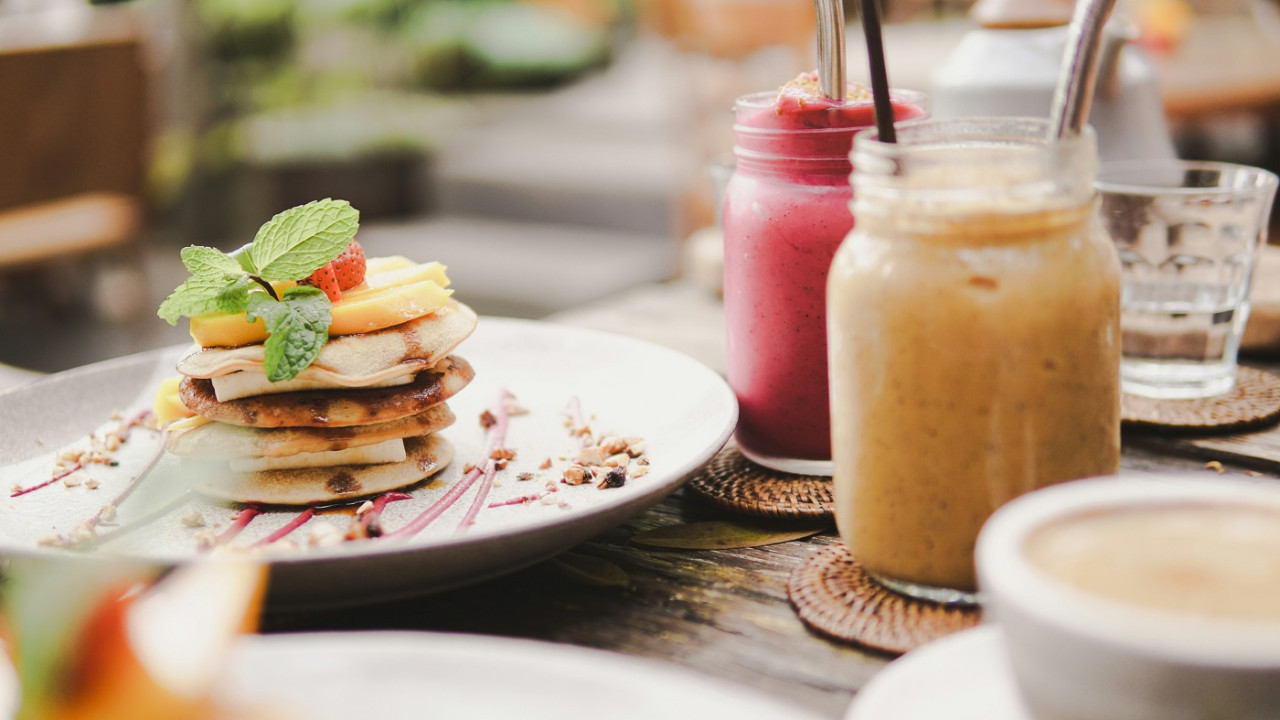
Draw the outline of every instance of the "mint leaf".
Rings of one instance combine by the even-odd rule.
[[[296,280],[305,278],[315,270],[334,259],[346,248],[358,228],[359,213],[346,201],[325,199],[290,209],[278,214],[260,228],[247,254],[249,264],[257,270],[257,275],[267,281]]]
[[[245,310],[248,305],[250,290],[258,286],[250,278],[243,276],[239,278],[220,277],[216,278],[193,277],[186,280],[164,300],[158,310],[157,315],[171,325],[175,325],[181,316],[192,316],[213,312],[239,313]]]
[[[256,291],[261,287],[250,278],[242,275],[224,289],[218,296],[216,300],[218,312],[233,314],[246,311],[249,304],[249,295],[251,291]]]
[[[245,271],[236,259],[216,249],[202,246],[188,246],[182,250],[180,256],[184,264],[194,277],[213,279],[225,277],[235,277],[243,275]]]
[[[173,326],[181,316],[190,316],[217,311],[219,307],[218,299],[228,284],[225,280],[193,277],[186,280],[165,299],[158,310],[157,315]]]
[[[287,289],[279,302],[262,293],[251,293],[246,314],[250,320],[262,318],[269,334],[264,344],[264,367],[268,381],[275,382],[291,379],[313,362],[328,339],[328,330],[331,320],[331,304],[322,290],[308,286],[298,286]]]
[[[250,253],[252,245],[250,242],[231,252],[230,257],[236,259],[241,268],[247,273],[257,275],[257,269],[254,265]]]

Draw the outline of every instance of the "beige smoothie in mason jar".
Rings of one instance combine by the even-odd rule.
[[[874,577],[898,591],[944,602],[972,602],[975,583],[973,552],[979,528],[997,507],[1022,493],[1057,482],[1116,472],[1119,460],[1119,268],[1114,248],[1094,217],[1096,151],[1092,131],[1049,145],[1047,120],[995,118],[926,122],[899,129],[897,144],[880,143],[873,132],[858,136],[854,149],[855,228],[837,253],[828,278],[828,318],[835,499],[840,532],[854,555]]]

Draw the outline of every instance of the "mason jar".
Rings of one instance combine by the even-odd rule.
[[[727,329],[727,377],[741,407],[735,437],[739,449],[757,464],[792,473],[831,475],[826,338],[826,277],[833,255],[855,222],[850,213],[850,151],[855,133],[874,125],[874,108],[869,94],[837,104],[822,97],[801,102],[777,91],[740,97],[735,106],[735,168],[726,188],[723,215],[724,251],[724,300]],[[894,90],[895,114],[900,121],[925,115],[923,94]]]
[[[1119,460],[1119,267],[1115,250],[1095,216],[1096,148],[1092,130],[1058,142],[1048,142],[1048,122],[1036,119],[979,118],[919,123],[899,130],[896,144],[882,143],[873,131],[858,135],[853,153],[856,226],[836,254],[829,276],[828,307],[834,487],[838,523],[844,542],[871,575],[895,590],[940,602],[974,602],[975,583],[973,552],[978,530],[995,508],[1021,494],[1057,482],[1117,472]]]

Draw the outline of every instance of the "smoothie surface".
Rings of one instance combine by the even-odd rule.
[[[874,105],[871,90],[858,83],[847,84],[845,101],[839,104],[821,93],[817,72],[803,72],[781,87],[775,95],[761,93],[759,110],[744,118],[740,115],[739,121],[748,126],[765,129],[792,130],[834,128],[856,129],[875,126]],[[914,104],[901,102],[895,98],[893,105],[896,122],[922,116],[925,110]]]

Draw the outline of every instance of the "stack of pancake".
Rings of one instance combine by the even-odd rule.
[[[437,433],[455,420],[445,401],[467,385],[475,374],[466,361],[449,353],[472,332],[478,319],[471,309],[453,299],[437,311],[378,331],[332,337],[314,362],[292,380],[272,383],[265,378],[263,345],[195,348],[178,362],[180,401],[197,416],[170,425],[167,450],[185,459],[216,461],[215,471],[191,472],[194,490],[233,502],[291,505],[310,505],[346,501],[413,485],[448,465],[454,454],[451,444]]]

